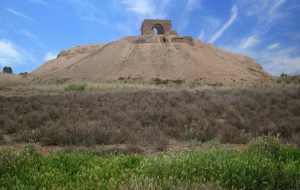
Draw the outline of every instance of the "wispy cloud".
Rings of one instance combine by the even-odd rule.
[[[34,3],[40,4],[43,5],[49,5],[46,1],[42,0],[29,0],[29,2]]]
[[[247,49],[252,48],[259,44],[260,43],[260,39],[256,36],[254,35],[250,35],[252,36],[249,36],[241,41],[241,44],[238,46],[242,49]]]
[[[202,24],[202,28],[198,37],[198,39],[204,41],[208,41],[211,37],[220,27],[222,23],[221,24],[221,20],[212,16],[207,16],[202,19],[204,20],[201,20]]]
[[[9,66],[24,65],[29,62],[33,62],[35,60],[31,53],[28,52],[22,48],[18,46],[12,42],[8,40],[4,39],[0,39],[0,65],[3,66]]]
[[[202,29],[198,37],[199,40],[203,40],[205,34],[203,29]]]
[[[57,57],[57,53],[55,52],[47,52],[44,57],[44,60],[45,62],[56,58]]]
[[[134,14],[140,19],[149,18],[160,18],[158,19],[166,18],[167,14],[167,13],[166,9],[170,3],[170,0],[162,0],[158,2],[159,1],[156,2],[148,0],[121,0],[121,5],[122,3],[124,7],[125,5],[125,10]]]
[[[64,0],[64,2],[65,2],[74,7],[74,8],[77,12],[77,16],[81,19],[90,21],[94,22],[107,26],[109,22],[107,20],[101,13],[101,9],[100,8],[95,6],[94,2],[93,2],[89,0]]]
[[[18,17],[25,19],[34,23],[37,23],[35,20],[28,16],[22,13],[10,8],[6,8],[6,11]]]
[[[154,9],[155,9],[153,5],[150,1],[146,0],[122,0],[123,4],[126,6],[126,10],[135,14],[139,15],[148,16],[152,17],[154,14]]]
[[[298,48],[292,47],[288,47],[290,48],[284,48],[273,50],[275,49],[271,50],[264,51],[259,55],[254,54],[254,56],[258,56],[258,60],[262,63],[263,63],[265,69],[273,74],[278,76],[282,73],[295,74],[300,73],[300,56],[298,55],[296,53]],[[295,54],[297,55],[296,57]]]
[[[222,36],[223,33],[233,24],[237,17],[238,13],[238,9],[236,5],[234,5],[231,10],[231,15],[228,21],[226,21],[220,29],[213,35],[209,41],[211,43],[213,43]]]
[[[199,8],[201,8],[201,0],[186,0],[184,8],[182,10],[181,15],[179,20],[178,29],[177,27],[178,32],[180,32],[185,28],[186,28],[189,23],[189,14],[193,11]]]
[[[270,44],[267,48],[268,50],[272,50],[277,49],[280,47],[280,43],[274,43]]]
[[[136,34],[136,30],[133,30],[133,28],[139,28],[141,23],[143,19],[166,19],[168,15],[168,7],[169,9],[171,5],[172,7],[171,0],[115,0],[116,6],[121,7],[122,14],[126,15],[123,20],[122,23],[116,24],[116,28],[120,34],[124,34],[124,31],[127,31],[126,35],[131,34]]]
[[[22,31],[21,29],[21,33],[27,37],[31,38],[36,40],[37,39],[39,38],[34,34],[27,30],[23,29]]]
[[[31,32],[25,29],[22,29],[20,32],[20,33],[28,38],[32,39],[34,42],[35,43],[40,47],[44,48],[46,47],[41,41],[39,37]]]
[[[200,8],[201,6],[201,0],[186,0],[187,2],[186,3],[186,7],[187,11],[191,11],[197,8]]]
[[[286,2],[286,0],[267,0],[261,1],[253,0],[249,0],[247,1],[239,1],[240,12],[248,17],[251,17],[252,19],[256,19],[256,23],[250,31],[251,32],[255,32],[259,34],[263,34],[269,31],[271,27],[282,19],[283,19],[288,15],[288,11],[281,11],[281,10],[283,6]]]
[[[294,47],[286,47],[280,48],[280,43],[273,43],[259,50],[255,46],[262,41],[255,36],[249,36],[239,41],[226,46],[222,46],[222,48],[229,50],[233,52],[249,56],[253,58],[264,67],[264,69],[274,75],[280,75],[283,71],[284,73],[293,74],[300,73],[300,56],[294,56],[299,54],[297,54],[298,48]]]
[[[285,0],[266,0],[262,1],[252,0],[244,1],[240,0],[238,4],[240,9],[240,14],[245,15],[247,20],[250,17],[257,22],[251,27],[249,27],[249,31],[247,35],[243,38],[234,42],[231,44],[223,45],[223,48],[252,57],[260,63],[261,63],[266,70],[274,75],[278,75],[283,72],[291,74],[300,73],[300,60],[299,51],[297,47],[284,46],[279,42],[275,42],[267,44],[268,35],[274,25],[280,22],[278,21],[288,20],[289,13],[285,11],[284,6],[287,1]]]

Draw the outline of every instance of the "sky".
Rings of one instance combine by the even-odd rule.
[[[293,74],[300,74],[300,0],[0,0],[0,69],[5,66],[11,66],[15,73],[32,71],[48,60],[55,58],[60,51],[75,46],[84,44],[107,43],[125,36],[140,35],[140,27],[143,19],[172,19],[173,29],[183,36],[191,36],[202,41],[213,44],[221,48],[251,57],[261,64],[265,70],[274,75],[278,75],[282,73]]]

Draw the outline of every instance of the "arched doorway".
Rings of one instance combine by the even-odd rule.
[[[152,34],[155,35],[160,35],[165,34],[165,32],[163,26],[160,24],[154,24],[152,28]]]

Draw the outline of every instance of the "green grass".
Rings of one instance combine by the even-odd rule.
[[[277,139],[269,137],[265,139],[258,139],[246,149],[242,150],[232,150],[221,148],[215,145],[207,145],[198,150],[194,150],[186,151],[174,154],[146,155],[138,155],[98,157],[88,153],[71,153],[61,152],[45,156],[37,153],[30,147],[20,153],[11,153],[3,150],[0,154],[0,189],[117,189],[172,189],[179,187],[186,189],[198,189],[204,184],[214,184],[213,188],[221,187],[225,189],[300,189],[300,150],[294,147],[281,144]]]
[[[68,85],[65,89],[65,91],[85,91],[86,90],[86,86],[88,85],[85,84],[72,84]]]

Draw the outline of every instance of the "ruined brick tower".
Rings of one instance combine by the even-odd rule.
[[[170,34],[177,35],[177,32],[173,31],[172,30],[172,25],[171,20],[167,20],[149,19],[145,19],[142,24],[141,29],[141,35],[152,35],[153,33],[153,29],[156,29],[158,35],[166,35]]]
[[[165,44],[172,43],[185,43],[191,45],[193,45],[193,38],[189,36],[179,36],[177,32],[172,30],[172,24],[171,20],[148,19],[146,19],[142,22],[141,29],[141,36],[140,36],[135,40],[131,43],[136,43],[140,44],[145,43],[161,43]]]

